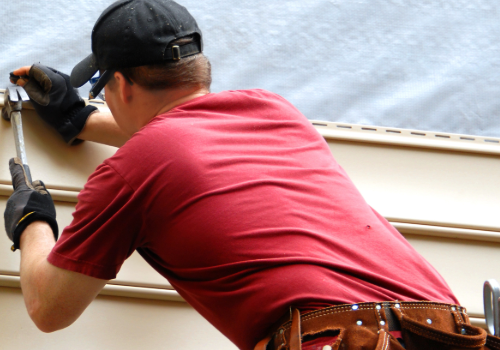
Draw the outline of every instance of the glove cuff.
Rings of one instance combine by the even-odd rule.
[[[21,235],[26,228],[32,223],[36,221],[44,221],[48,223],[52,230],[56,241],[58,240],[58,226],[57,221],[52,217],[42,213],[34,212],[29,215],[17,225],[14,231],[13,240],[14,244],[12,248],[13,251],[20,249],[20,239]]]
[[[78,111],[63,127],[58,130],[61,135],[66,143],[70,145],[75,145],[81,142],[81,141],[77,139],[78,134],[80,134],[86,124],[87,120],[91,113],[98,109],[94,106],[88,105]]]

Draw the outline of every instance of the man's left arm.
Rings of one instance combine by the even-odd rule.
[[[15,158],[10,160],[9,165],[14,191],[8,201],[4,215],[5,228],[8,236],[13,242],[13,250],[21,248],[21,285],[28,312],[39,329],[45,332],[50,332],[67,327],[76,320],[104,286],[107,280],[92,277],[59,268],[49,263],[47,257],[54,246],[58,235],[58,228],[54,203],[43,182],[38,180],[30,182],[20,159]]]
[[[106,284],[107,280],[99,279],[75,272],[59,268],[47,262],[47,257],[55,244],[55,239],[51,228],[45,221],[35,221],[26,228],[20,238],[21,258],[21,285],[25,302],[29,315],[39,329],[44,332],[52,332],[69,326],[78,318]]]

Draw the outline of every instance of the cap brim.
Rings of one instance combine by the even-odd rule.
[[[81,87],[91,79],[99,69],[97,65],[96,59],[93,53],[84,59],[74,67],[71,73],[70,80],[71,85],[76,88]]]

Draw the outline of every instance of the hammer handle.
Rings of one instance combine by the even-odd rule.
[[[29,183],[32,183],[32,178],[29,166],[27,164],[23,164],[23,167],[25,171],[27,179],[28,179]]]
[[[11,121],[14,133],[15,144],[17,157],[22,161],[24,167],[29,181],[31,182],[31,177],[30,170],[27,164],[27,159],[26,155],[24,139],[23,134],[21,114],[18,110],[11,113]]]

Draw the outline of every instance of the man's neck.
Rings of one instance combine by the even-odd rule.
[[[169,95],[169,102],[162,107],[156,112],[155,116],[165,113],[169,111],[177,106],[194,99],[205,95],[210,92],[204,88],[203,88],[187,92],[187,94],[180,93]]]
[[[199,97],[204,96],[210,92],[204,88],[193,88],[191,89],[164,90],[156,92],[146,92],[147,96],[139,102],[140,109],[142,110],[141,115],[139,129],[148,123],[152,119],[158,115],[166,113],[177,106]]]

